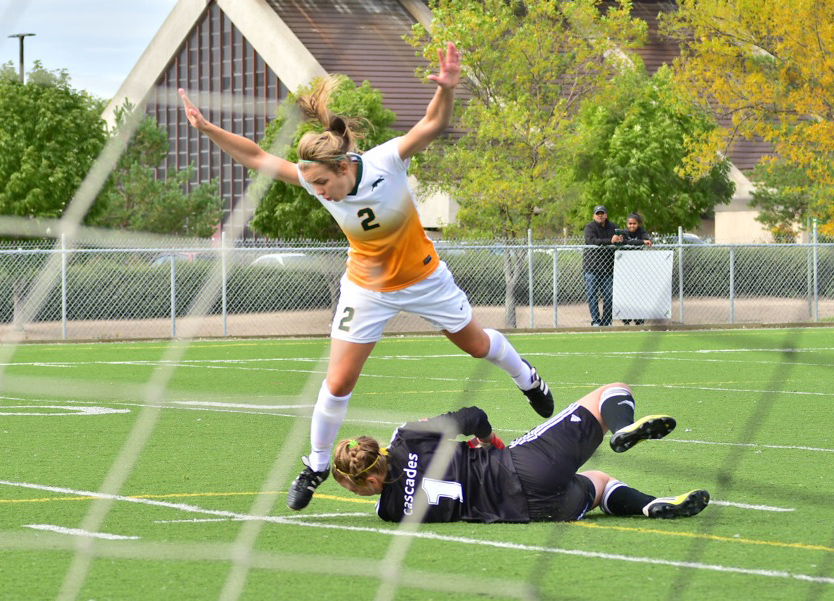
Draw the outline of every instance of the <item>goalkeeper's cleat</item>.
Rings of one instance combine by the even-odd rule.
[[[631,424],[620,429],[613,433],[610,439],[610,445],[613,451],[620,453],[629,449],[642,440],[663,438],[675,428],[676,424],[675,419],[669,416],[661,415],[650,415],[639,419]]]
[[[694,490],[676,497],[672,497],[658,498],[648,503],[642,510],[645,516],[649,518],[662,519],[668,519],[682,517],[691,517],[698,514],[709,504],[710,498],[708,491],[704,490]]]
[[[527,365],[530,370],[532,387],[527,390],[522,389],[523,394],[527,397],[529,403],[534,410],[543,418],[548,418],[552,416],[554,408],[554,402],[552,394],[548,386],[537,373],[537,371],[529,362],[522,358],[522,361]]]
[[[321,471],[315,471],[310,468],[307,457],[302,457],[302,462],[306,466],[292,483],[287,495],[287,506],[293,510],[302,510],[308,505],[312,498],[314,492],[319,485],[326,480],[329,474],[329,467]]]

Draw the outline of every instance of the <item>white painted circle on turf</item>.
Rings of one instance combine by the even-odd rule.
[[[129,413],[131,409],[116,409],[104,407],[45,405],[31,405],[29,406],[12,406],[0,407],[0,416],[57,416],[80,415],[101,415],[119,413]],[[19,411],[21,412],[9,411],[16,409],[53,409],[56,411]]]

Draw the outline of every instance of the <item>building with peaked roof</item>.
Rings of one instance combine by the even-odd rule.
[[[169,131],[169,154],[156,173],[161,177],[190,163],[196,165],[197,181],[204,182],[217,177],[227,212],[243,199],[248,183],[248,172],[187,123],[176,89],[186,88],[208,119],[227,130],[258,141],[275,115],[278,104],[293,90],[326,73],[344,73],[359,85],[366,80],[382,92],[385,106],[398,116],[393,128],[404,132],[422,118],[436,86],[419,81],[414,72],[429,65],[402,39],[418,21],[429,25],[430,13],[423,2],[412,0],[179,0],[105,111],[104,118],[112,124],[116,108],[126,100],[142,107]],[[449,223],[454,217],[449,201],[421,202],[421,217],[425,225]]]
[[[248,183],[248,172],[188,124],[176,92],[178,87],[186,88],[211,122],[257,142],[275,115],[278,104],[291,91],[326,73],[344,73],[359,85],[365,79],[382,92],[384,105],[398,115],[394,128],[405,132],[422,117],[435,88],[414,76],[417,69],[428,66],[403,39],[415,23],[430,24],[431,12],[422,0],[179,0],[105,111],[104,118],[112,123],[115,110],[125,99],[142,106],[168,130],[170,149],[165,163],[157,169],[160,177],[194,163],[199,183],[218,178],[227,212],[243,199]],[[755,219],[757,212],[748,206],[752,185],[745,175],[767,151],[767,147],[757,141],[739,140],[728,153],[737,190],[731,205],[717,207],[714,222],[705,221],[700,233],[715,238],[717,242],[761,241],[770,235]],[[635,0],[632,13],[648,22],[649,42],[637,51],[651,74],[681,53],[677,45],[659,36],[657,13],[676,9],[674,2],[663,0]],[[438,228],[455,220],[456,204],[445,196],[421,198],[419,209],[422,222],[429,229]]]

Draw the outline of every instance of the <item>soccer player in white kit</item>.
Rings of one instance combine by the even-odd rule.
[[[307,506],[316,488],[328,477],[330,453],[364,363],[382,334],[385,324],[401,310],[422,316],[440,329],[455,345],[475,358],[484,358],[507,372],[538,414],[548,418],[553,412],[553,398],[548,386],[499,331],[482,328],[474,318],[471,306],[423,230],[407,180],[410,158],[423,150],[446,129],[451,120],[455,91],[460,75],[460,54],[451,42],[444,53],[439,51],[440,73],[428,77],[438,85],[424,117],[405,134],[359,155],[356,151],[355,120],[332,114],[328,109],[329,96],[338,81],[331,77],[319,81],[310,95],[298,98],[298,105],[308,120],[318,120],[325,129],[322,133],[307,132],[298,143],[298,164],[268,153],[252,141],[209,123],[180,89],[188,120],[241,164],[290,184],[301,186],[318,199],[338,223],[350,243],[346,272],[341,280],[339,300],[331,330],[331,345],[327,373],[318,394],[311,425],[311,453],[301,459],[305,466],[288,491],[287,506],[297,511]]]

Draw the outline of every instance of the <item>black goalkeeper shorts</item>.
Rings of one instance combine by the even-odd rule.
[[[598,421],[586,408],[574,403],[539,426],[512,442],[509,446],[515,467],[527,500],[530,519],[534,521],[569,521],[581,519],[592,506],[595,490],[590,480],[577,474],[578,469],[595,453],[603,438],[603,431]]]

